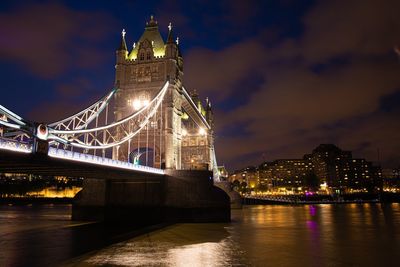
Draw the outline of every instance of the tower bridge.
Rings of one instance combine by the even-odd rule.
[[[207,220],[229,220],[229,199],[223,191],[213,185],[219,178],[213,138],[213,117],[210,100],[206,100],[204,106],[196,93],[190,94],[183,85],[183,60],[178,41],[174,36],[172,25],[168,26],[168,35],[165,42],[160,33],[157,22],[152,16],[147,23],[141,37],[129,50],[125,40],[126,30],[122,31],[120,45],[116,51],[115,80],[114,87],[100,99],[85,109],[67,118],[48,124],[38,123],[29,121],[0,105],[0,166],[3,171],[14,172],[46,173],[56,175],[60,173],[75,176],[84,177],[84,188],[75,201],[73,215],[78,219],[126,219],[133,209],[152,218],[155,210],[163,209],[164,217],[168,217],[164,211],[173,209],[175,214],[185,214],[184,218]],[[138,200],[135,195],[145,195]]]

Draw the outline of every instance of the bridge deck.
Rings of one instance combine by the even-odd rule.
[[[133,179],[138,177],[159,178],[163,176],[163,174],[149,173],[137,170],[127,169],[84,162],[68,160],[38,154],[28,153],[22,153],[5,150],[0,150],[0,171],[4,173],[24,173],[53,176],[61,176],[106,179],[115,178]]]
[[[135,165],[131,163],[114,160],[97,156],[68,151],[62,149],[58,149],[50,147],[47,155],[32,153],[32,145],[15,141],[16,140],[0,138],[0,168],[1,172],[18,173],[27,173],[47,175],[57,175],[94,178],[109,178],[111,173],[113,177],[124,177],[141,174],[146,175],[146,174],[160,176],[165,174],[165,170],[139,165]]]

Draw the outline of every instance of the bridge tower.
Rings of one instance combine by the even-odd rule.
[[[181,169],[181,154],[180,150],[181,144],[181,93],[183,74],[183,61],[178,50],[178,45],[173,38],[172,28],[170,26],[167,42],[165,43],[159,31],[157,22],[152,16],[146,24],[144,32],[138,41],[134,43],[130,53],[127,47],[125,37],[125,31],[122,32],[121,43],[117,51],[115,85],[119,90],[116,95],[116,101],[114,114],[117,121],[129,115],[135,110],[146,104],[153,99],[165,82],[169,80],[169,87],[156,121],[151,122],[148,127],[129,142],[113,150],[113,158],[121,160],[129,160],[128,156],[137,149],[140,155],[146,147],[155,148],[153,152],[154,166],[159,168],[163,167],[175,169]]]
[[[174,37],[172,25],[168,25],[168,35],[165,43],[160,33],[157,22],[152,15],[145,27],[144,32],[137,42],[134,42],[130,50],[127,45],[125,38],[125,30],[123,30],[120,45],[116,52],[116,64],[115,87],[120,89],[115,96],[115,106],[114,113],[115,119],[119,120],[131,114],[134,110],[139,109],[156,96],[162,86],[168,81],[169,86],[161,108],[156,115],[154,120],[143,130],[128,142],[113,149],[113,158],[124,161],[132,161],[132,155],[140,155],[140,164],[149,166],[148,162],[153,162],[153,167],[172,169],[207,169],[212,170],[212,130],[197,126],[202,132],[192,130],[192,138],[205,139],[191,143],[194,145],[189,148],[190,141],[186,129],[195,129],[194,123],[190,123],[190,117],[184,107],[188,106],[183,90],[183,60],[179,47],[179,39]],[[191,99],[192,102],[208,122],[211,122],[211,107],[207,101],[205,109],[197,99]],[[194,150],[203,155],[192,155]],[[146,147],[151,149],[146,151]]]

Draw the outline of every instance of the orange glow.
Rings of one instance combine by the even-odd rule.
[[[57,190],[57,188],[56,187],[52,187],[44,189],[40,191],[36,191],[28,192],[26,195],[29,197],[36,197],[55,198],[72,198],[83,188],[74,186],[70,188],[66,188],[62,190]]]

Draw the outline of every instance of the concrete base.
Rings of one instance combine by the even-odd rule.
[[[227,194],[221,189],[213,185],[210,171],[167,171],[167,175],[163,176],[146,175],[129,179],[85,179],[82,191],[77,195],[73,205],[72,216],[73,220],[103,221],[110,222],[144,224],[151,224],[163,222],[230,222],[230,200]]]

